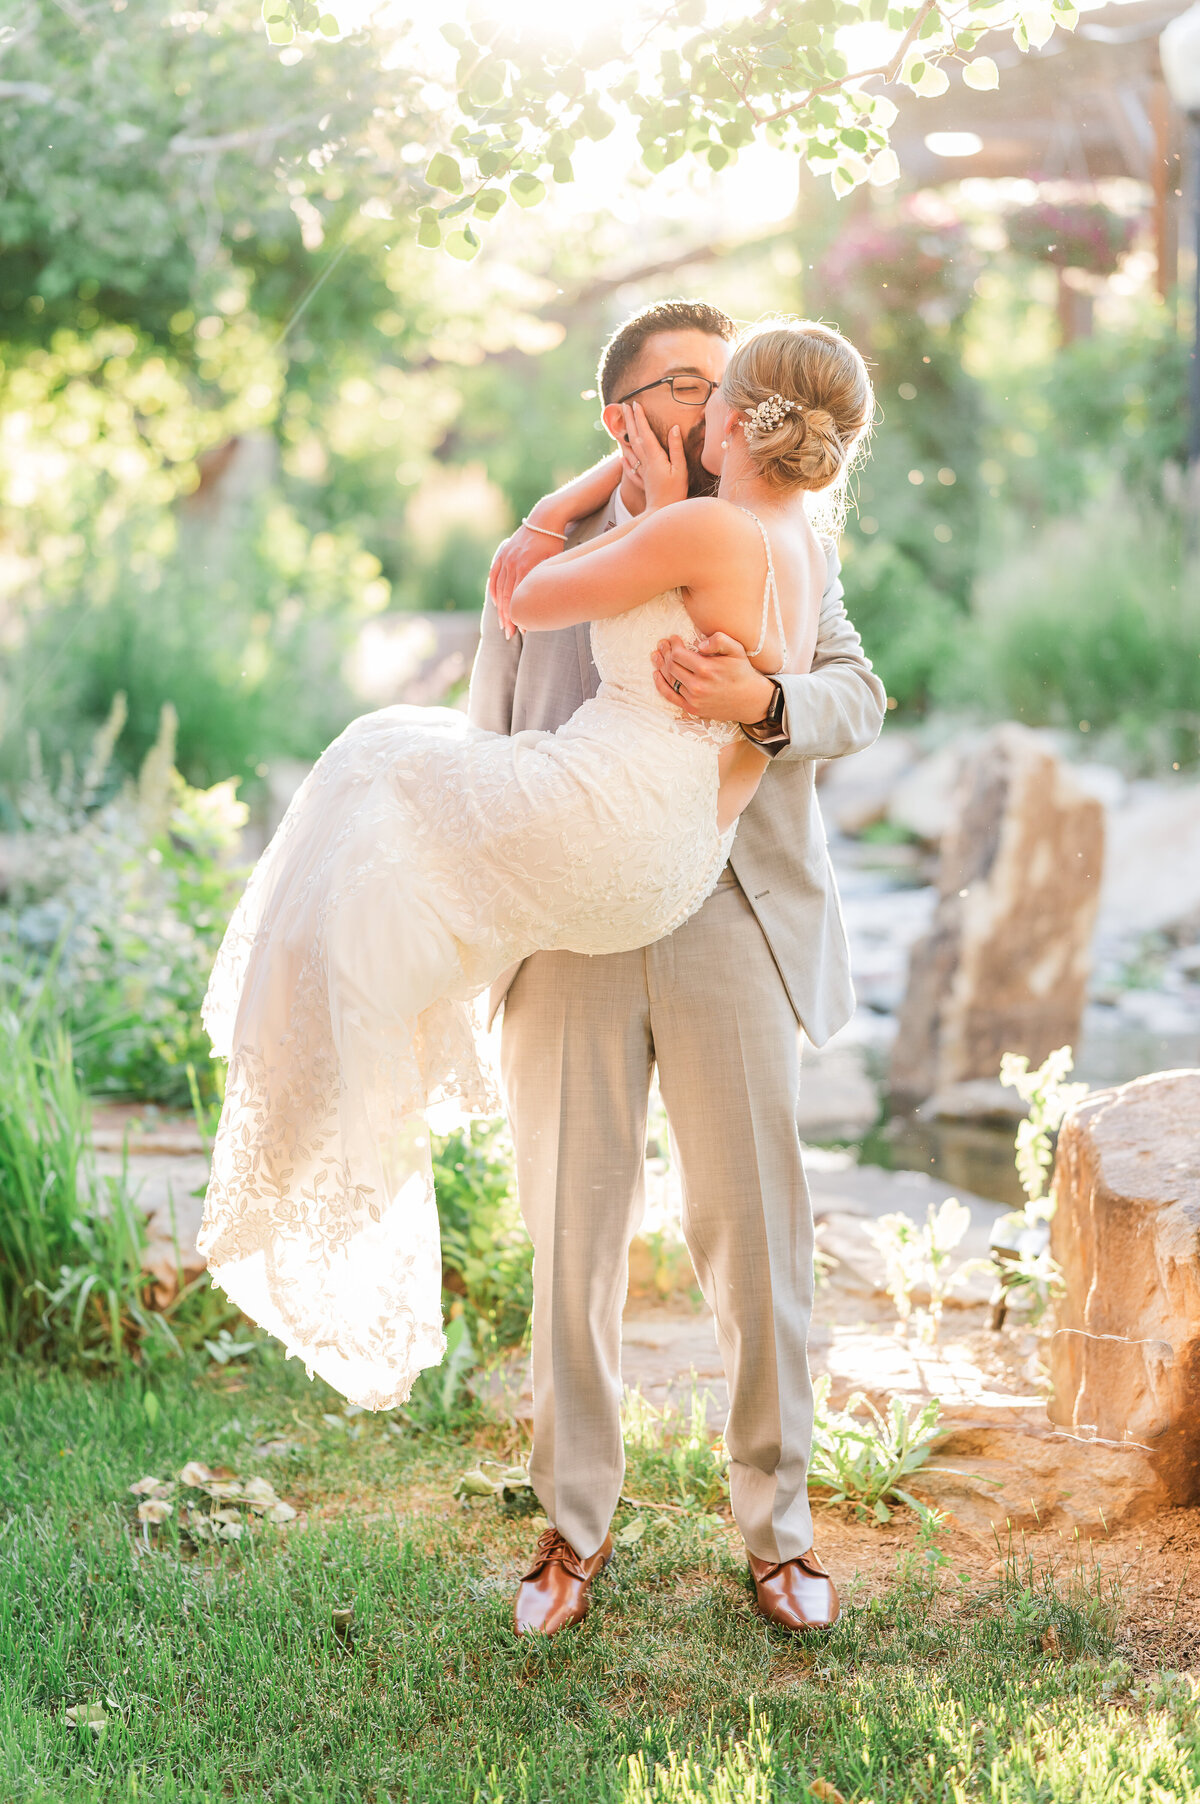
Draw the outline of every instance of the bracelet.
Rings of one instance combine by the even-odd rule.
[[[527,518],[523,518],[521,524],[530,530],[558,540],[565,544],[567,535],[541,527],[533,523]]]

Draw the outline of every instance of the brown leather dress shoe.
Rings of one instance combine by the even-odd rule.
[[[807,1554],[774,1564],[747,1553],[749,1566],[755,1582],[758,1612],[768,1620],[790,1631],[826,1630],[832,1627],[840,1617],[840,1602],[833,1582],[811,1549]]]
[[[521,1581],[514,1604],[514,1624],[517,1635],[542,1634],[551,1635],[568,1626],[581,1622],[588,1611],[591,1581],[611,1561],[613,1549],[611,1535],[607,1535],[603,1544],[592,1556],[582,1559],[552,1526],[542,1534],[538,1542],[534,1562]]]

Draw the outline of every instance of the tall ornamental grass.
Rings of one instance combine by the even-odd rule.
[[[168,1325],[148,1306],[150,1278],[141,1268],[146,1239],[145,1224],[122,1180],[97,1176],[89,1142],[89,1108],[76,1072],[70,1037],[60,1025],[47,1025],[38,1006],[20,1011],[7,1003],[0,1008],[0,1349],[10,1354],[34,1353],[67,1363],[77,1360],[104,1365],[121,1364],[135,1345],[145,1340],[175,1341]]]

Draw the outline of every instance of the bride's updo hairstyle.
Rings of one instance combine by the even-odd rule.
[[[760,476],[779,489],[825,490],[846,477],[871,427],[875,399],[863,356],[837,330],[815,321],[775,320],[754,328],[733,349],[721,387],[726,401],[740,416],[747,450]]]

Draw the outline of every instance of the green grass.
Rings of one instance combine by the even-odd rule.
[[[820,1777],[850,1800],[1100,1804],[1122,1798],[1152,1804],[1200,1797],[1200,1740],[1190,1682],[1136,1689],[1114,1650],[1111,1606],[1086,1589],[1054,1588],[1011,1562],[999,1578],[963,1589],[902,1546],[894,1582],[852,1602],[838,1631],[811,1645],[770,1630],[753,1612],[737,1541],[712,1511],[659,1515],[598,1585],[589,1623],[549,1644],[517,1643],[508,1626],[511,1592],[535,1525],[486,1503],[464,1513],[449,1496],[454,1477],[483,1454],[519,1451],[501,1428],[418,1434],[371,1417],[344,1418],[331,1394],[268,1351],[235,1377],[175,1363],[148,1380],[137,1372],[90,1382],[25,1366],[0,1372],[0,1797],[6,1800],[420,1800],[435,1804],[754,1804],[811,1797],[807,1781]],[[144,1474],[171,1475],[190,1457],[266,1476],[304,1513],[296,1524],[239,1545],[190,1554],[170,1527],[147,1543],[126,1487]],[[673,1482],[646,1435],[632,1453],[629,1491],[643,1499]],[[103,1734],[68,1727],[66,1707],[96,1701],[107,1711]],[[333,1632],[332,1611],[353,1606],[350,1641]]]

